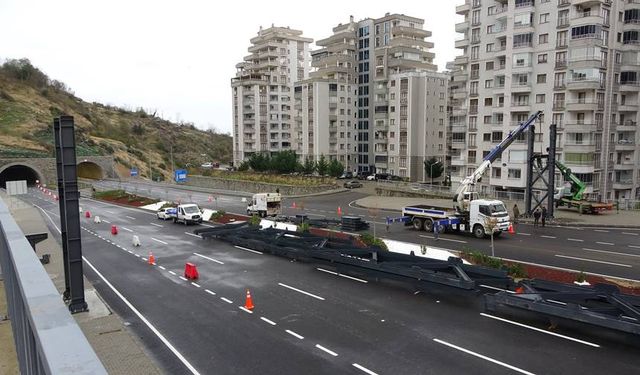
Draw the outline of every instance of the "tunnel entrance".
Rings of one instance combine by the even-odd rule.
[[[97,164],[92,162],[84,161],[77,165],[77,172],[78,178],[83,178],[90,179],[99,180],[104,178],[103,169]]]
[[[34,186],[37,180],[43,181],[40,175],[33,169],[27,166],[23,165],[13,165],[8,167],[0,172],[0,188],[6,188],[6,182],[9,181],[22,180],[26,180],[28,186]]]

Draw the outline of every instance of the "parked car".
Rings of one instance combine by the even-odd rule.
[[[390,175],[388,178],[388,180],[397,181],[402,181],[402,177],[395,175]]]
[[[390,175],[387,173],[376,173],[374,176],[376,181],[379,180],[388,180]]]
[[[171,218],[175,217],[177,212],[175,207],[165,207],[157,211],[157,218],[163,220],[171,219]]]
[[[352,180],[352,181],[345,182],[343,186],[348,189],[359,188],[363,187],[362,183],[356,180]]]
[[[365,180],[367,176],[368,176],[370,172],[358,171],[360,172],[355,173],[353,177],[359,180]]]
[[[376,175],[374,174],[372,174],[366,177],[367,182],[368,181],[375,181],[376,179]]]
[[[348,172],[344,172],[340,177],[337,178],[342,179],[350,179],[354,178],[353,173],[354,172],[346,171]]]

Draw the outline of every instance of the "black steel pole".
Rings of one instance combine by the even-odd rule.
[[[73,313],[80,312],[89,310],[84,295],[83,267],[79,210],[79,195],[77,179],[77,170],[74,125],[74,120],[72,116],[63,116],[59,117],[60,129],[59,139],[61,152],[62,176],[65,196],[64,201],[65,212],[61,219],[65,224],[67,231],[67,235],[66,240],[68,252],[68,263],[70,278],[70,297],[69,310]]]
[[[66,221],[61,219],[66,216],[64,183],[62,169],[60,137],[60,118],[55,118],[53,122],[54,136],[56,163],[57,181],[59,204],[61,231],[62,252],[65,284],[65,289],[63,293],[63,299],[66,301],[70,299],[70,279],[68,259],[67,234]]]
[[[548,178],[548,189],[547,198],[548,218],[552,219],[554,217],[554,213],[555,175],[556,140],[557,132],[557,128],[556,124],[551,124],[549,128],[549,144],[547,160],[547,167],[549,175]]]
[[[531,216],[531,208],[533,189],[533,172],[534,152],[535,130],[535,126],[533,123],[529,128],[527,135],[527,142],[528,146],[527,151],[527,181],[526,185],[525,208],[525,212],[527,216]]]

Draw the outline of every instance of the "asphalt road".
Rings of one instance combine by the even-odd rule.
[[[554,227],[536,228],[528,224],[518,224],[514,235],[505,234],[495,239],[494,253],[497,257],[586,272],[635,280],[640,280],[640,230],[607,228]],[[401,224],[394,224],[386,228],[385,217],[397,217],[402,214],[398,211],[378,210],[377,214],[371,210],[355,207],[353,201],[366,196],[356,191],[284,200],[283,215],[306,214],[313,218],[338,218],[337,211],[339,206],[343,215],[360,216],[372,224],[370,232],[376,231],[376,236],[414,243],[418,243],[455,250],[476,251],[492,254],[489,239],[478,239],[469,234],[442,234],[436,241],[432,233],[414,230]],[[228,212],[245,213],[246,205],[240,197],[222,193],[213,195],[205,193],[193,192],[150,183],[101,181],[96,184],[109,188],[125,188],[129,191],[136,191],[142,195],[182,202],[193,201],[204,207],[224,210]],[[294,201],[297,208],[292,208]]]
[[[411,289],[398,285],[346,278],[319,270],[317,266],[240,249],[218,241],[200,239],[191,232],[196,228],[157,220],[153,214],[139,210],[83,199],[80,206],[101,217],[102,224],[86,218],[81,218],[85,272],[108,304],[124,318],[167,373],[282,374],[374,374],[488,374],[515,373],[534,374],[597,373],[633,374],[640,372],[640,360],[637,355],[640,338],[596,328],[564,323],[551,332],[545,319],[516,312],[482,315],[480,295],[452,293],[449,289],[435,288],[429,293],[416,293]],[[57,203],[32,189],[26,199],[42,208],[43,214],[52,226],[59,226]],[[185,262],[196,263],[201,277],[194,283],[181,278]],[[251,314],[242,309],[247,288],[251,291],[256,308]],[[132,247],[133,234],[139,236],[142,247]],[[156,259],[156,265],[149,265],[146,260],[151,250]],[[110,234],[110,225],[118,225],[119,235]]]

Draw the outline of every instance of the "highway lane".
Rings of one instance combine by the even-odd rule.
[[[495,255],[503,258],[593,273],[636,280],[640,279],[640,231],[632,229],[599,228],[535,227],[528,224],[516,225],[516,235],[505,234],[495,240]],[[385,216],[400,216],[400,212],[380,210],[374,218],[370,210],[355,207],[350,203],[366,195],[355,191],[342,193],[284,200],[283,215],[293,215],[302,213],[315,217],[337,218],[337,207],[341,207],[343,215],[357,215],[372,223],[376,222],[376,235],[397,240],[456,250],[475,251],[491,254],[490,241],[476,238],[469,234],[444,234],[436,241],[432,233],[416,231],[401,224],[390,225],[388,232],[384,223]],[[173,199],[190,199],[207,208],[223,209],[229,212],[243,213],[246,206],[238,196],[216,195],[217,201],[208,202],[209,195],[204,193],[187,193],[183,190],[170,188],[165,185],[159,187],[146,183],[100,181],[99,184],[113,188],[122,186],[132,191],[138,186],[140,194],[145,193],[161,199],[166,193]],[[295,200],[297,208],[291,208]]]
[[[450,295],[447,291],[414,295],[412,291],[376,283],[363,283],[315,270],[311,265],[293,263],[284,259],[243,251],[215,241],[204,241],[184,233],[185,226],[159,222],[162,228],[153,225],[153,216],[143,212],[84,200],[82,204],[110,221],[133,230],[111,237],[108,225],[98,224],[83,218],[83,227],[117,245],[104,246],[91,242],[85,252],[119,287],[127,290],[142,310],[152,313],[160,306],[164,314],[152,315],[170,338],[177,337],[177,347],[191,348],[196,341],[208,348],[206,331],[220,339],[232,339],[219,332],[215,320],[234,327],[245,313],[236,306],[242,303],[244,288],[250,285],[258,308],[251,316],[255,321],[252,330],[279,329],[287,343],[271,342],[265,352],[270,353],[271,346],[306,360],[307,352],[331,362],[348,358],[334,367],[327,364],[309,367],[323,373],[330,371],[360,371],[354,363],[381,373],[409,373],[424,372],[447,373],[501,373],[506,368],[441,343],[447,343],[537,373],[564,373],[584,366],[584,371],[600,368],[603,357],[618,362],[617,373],[635,372],[639,367],[627,357],[629,348],[606,333],[599,335],[596,330],[569,330],[564,333],[595,341],[602,347],[597,349],[536,332],[479,315],[479,310],[467,307],[477,305],[477,299]],[[200,267],[201,277],[196,286],[178,278],[185,260],[195,260]],[[243,361],[251,363],[280,360],[278,356],[256,354],[251,338],[270,340],[257,331],[248,338],[255,356]],[[143,259],[150,247],[143,245],[150,242],[148,236],[168,243],[151,246],[158,259],[158,266],[148,266]],[[227,307],[230,317],[211,311],[207,314],[199,314],[186,306],[207,310],[213,301]],[[132,249],[140,258],[128,253],[132,234],[140,235],[144,249]],[[279,282],[324,298],[320,300],[279,285]],[[193,350],[194,362],[210,366],[210,362],[201,362],[205,352]],[[177,308],[183,318],[180,323],[162,315],[171,315]],[[194,252],[224,262],[220,264],[192,254]],[[255,373],[257,368],[247,363],[241,370]],[[305,347],[303,354],[291,349],[289,345]],[[182,294],[191,296],[188,301],[173,297]],[[548,364],[540,363],[538,355],[549,359]],[[542,329],[546,328],[544,321],[533,320]],[[219,361],[235,357],[227,352]],[[50,204],[47,210],[55,213],[55,204]],[[89,233],[95,241],[107,242]],[[324,349],[340,354],[336,358]],[[259,372],[271,373],[270,367]],[[274,324],[259,319],[258,314]],[[229,305],[221,296],[234,302]],[[215,297],[205,290],[216,292]],[[201,302],[203,296],[210,302]],[[202,324],[200,318],[210,323]]]

